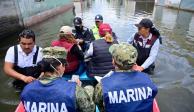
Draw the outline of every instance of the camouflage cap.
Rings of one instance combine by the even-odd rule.
[[[67,53],[66,49],[62,47],[58,47],[57,46],[53,47],[47,47],[43,49],[42,48],[43,58],[59,58],[66,59]]]
[[[113,58],[116,63],[117,64],[122,67],[128,69],[126,68],[130,69],[129,67],[135,63],[136,63],[137,56],[138,54],[136,48],[135,48],[130,44],[125,43],[121,43],[119,44],[114,44],[109,48],[109,52],[111,53]]]

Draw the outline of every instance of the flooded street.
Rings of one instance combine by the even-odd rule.
[[[74,16],[80,16],[83,20],[83,24],[87,27],[91,28],[94,24],[94,19],[95,15],[100,14],[104,17],[104,22],[110,24],[116,34],[119,38],[119,40],[125,42],[131,35],[137,31],[137,28],[133,25],[140,21],[143,17],[149,18],[153,21],[155,25],[160,31],[162,36],[163,42],[160,49],[156,63],[156,67],[155,72],[152,78],[159,88],[157,99],[161,112],[194,112],[194,45],[194,12],[189,12],[178,10],[171,9],[159,6],[155,6],[153,2],[140,1],[118,0],[86,0],[81,3],[79,2],[75,2],[75,13],[71,10],[65,13],[52,18],[45,22],[36,25],[31,27],[35,32],[37,37],[36,41],[39,46],[45,47],[50,45],[51,40],[58,39],[57,34],[60,27],[64,25],[68,25],[72,26],[72,23]],[[7,77],[3,72],[3,68],[4,56],[6,51],[9,46],[14,45],[17,41],[16,36],[14,36],[4,40],[0,45],[0,66],[1,70],[0,75],[1,75],[0,80],[1,84],[0,85],[1,92],[0,93],[0,110],[3,112],[13,112],[16,106],[19,101],[19,96],[11,85],[12,79]]]

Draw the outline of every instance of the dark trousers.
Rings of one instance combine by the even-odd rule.
[[[142,71],[142,72],[146,73],[150,75],[153,75],[154,74],[155,64],[154,63],[151,65],[146,69]]]

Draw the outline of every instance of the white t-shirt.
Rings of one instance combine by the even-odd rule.
[[[42,60],[42,52],[40,52],[42,48],[39,47],[39,50],[37,58],[36,64],[33,64],[33,57],[36,51],[36,44],[34,47],[32,51],[32,52],[27,55],[23,52],[21,46],[19,45],[17,45],[18,49],[18,62],[17,66],[21,67],[21,68],[25,67],[36,66],[38,62]],[[9,48],[6,54],[5,58],[5,62],[15,63],[14,62],[14,46],[13,46]]]

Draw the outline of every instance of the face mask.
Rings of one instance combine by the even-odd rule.
[[[75,26],[76,31],[82,31],[82,30],[81,26]]]
[[[57,72],[59,77],[62,77],[63,75],[64,74],[60,74],[58,70],[51,64],[49,65]],[[61,64],[59,65],[62,65],[62,62],[58,59],[54,57],[51,57],[56,60]]]

